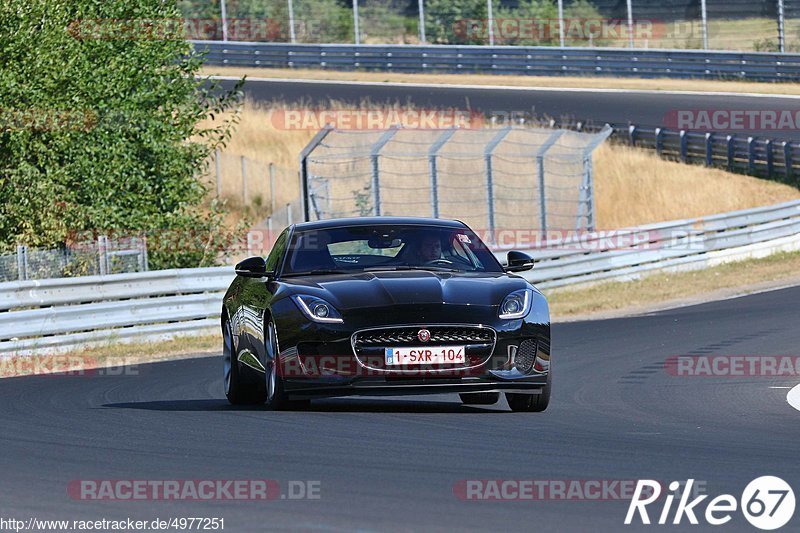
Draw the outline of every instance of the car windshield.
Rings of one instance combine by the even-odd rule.
[[[485,245],[470,229],[463,228],[411,225],[375,225],[371,226],[352,226],[296,231],[289,246],[282,275],[320,274],[358,271],[425,270],[449,272],[502,272],[502,267]]]

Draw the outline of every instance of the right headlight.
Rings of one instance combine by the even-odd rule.
[[[504,319],[517,319],[525,317],[530,311],[532,305],[533,293],[532,289],[521,289],[508,294],[501,303],[499,309],[499,318]]]
[[[338,311],[329,303],[321,298],[303,295],[294,295],[292,298],[306,317],[315,322],[328,323],[342,323],[343,319]]]

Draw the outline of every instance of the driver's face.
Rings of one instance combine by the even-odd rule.
[[[420,246],[420,259],[423,261],[432,261],[441,257],[441,243],[438,237],[433,236],[429,236],[422,239]]]

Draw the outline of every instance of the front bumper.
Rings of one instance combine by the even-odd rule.
[[[277,323],[281,361],[280,368],[286,392],[293,398],[305,398],[359,395],[399,395],[482,392],[509,392],[537,394],[547,385],[550,365],[550,323],[546,301],[542,296],[526,318],[513,320],[502,320],[480,308],[458,309],[426,310],[423,322],[409,320],[410,315],[393,309],[391,314],[373,313],[364,317],[346,317],[344,324],[322,324],[293,320],[289,323]],[[479,359],[465,366],[454,368],[389,369],[358,356],[353,340],[355,333],[376,328],[441,327],[455,325],[474,328],[490,328],[494,333],[494,344]],[[535,365],[521,366],[516,364],[515,357],[524,342],[535,343]],[[448,320],[434,320],[437,315]],[[293,316],[287,313],[277,316]]]

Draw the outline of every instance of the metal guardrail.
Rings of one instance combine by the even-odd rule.
[[[424,72],[520,74],[543,75],[583,75],[651,78],[657,77],[718,79],[723,78],[769,81],[800,81],[800,54],[760,52],[736,52],[722,51],[602,48],[571,48],[514,46],[396,45],[296,44],[246,42],[192,41],[197,51],[206,52],[206,63],[210,65],[279,68],[315,68],[339,70],[370,70],[400,72]]]
[[[83,345],[121,342],[211,331],[217,328],[221,309],[221,297],[234,275],[231,267],[153,271],[144,273],[0,283],[0,356],[51,351],[65,351]],[[635,278],[656,270],[692,269],[781,250],[800,250],[800,200],[776,205],[699,218],[652,224],[613,233],[625,238],[612,239],[618,245],[608,247],[609,234],[577,233],[561,242],[530,250],[537,258],[536,268],[524,275],[542,289],[582,283]],[[496,251],[498,258],[504,258],[504,251]]]

